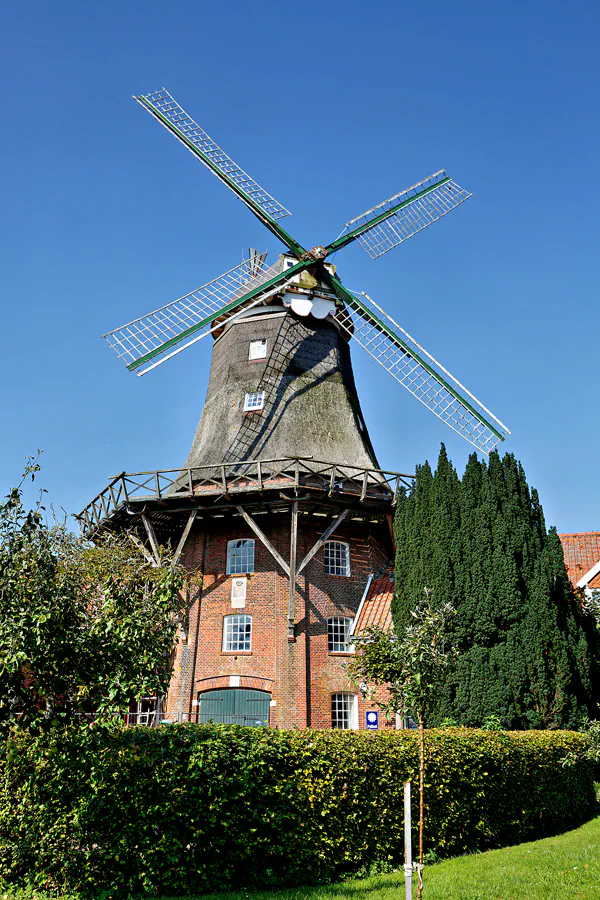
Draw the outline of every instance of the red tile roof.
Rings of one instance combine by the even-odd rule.
[[[392,627],[391,603],[394,595],[394,571],[393,566],[389,566],[384,572],[374,577],[359,615],[358,620],[353,633],[358,634],[371,626],[386,630]]]
[[[565,562],[570,580],[576,586],[578,581],[600,560],[600,532],[585,532],[581,533],[558,534],[563,547]]]

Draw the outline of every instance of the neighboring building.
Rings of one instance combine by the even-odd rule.
[[[600,532],[583,532],[577,533],[559,534],[563,549],[567,572],[572,583],[575,587],[582,588],[588,593],[595,589],[600,589]]]
[[[188,459],[181,470],[118,476],[81,514],[89,535],[98,527],[133,530],[157,560],[160,545],[172,544],[186,568],[203,572],[203,586],[190,598],[189,617],[175,651],[173,680],[160,715],[176,721],[222,721],[283,727],[364,728],[369,707],[346,673],[353,629],[390,619],[377,611],[381,587],[389,601],[393,587],[388,568],[393,552],[392,515],[402,476],[380,471],[356,394],[348,341],[332,316],[300,315],[290,308],[289,293],[245,312],[215,333],[209,383],[204,408]],[[152,703],[144,700],[129,720],[152,721]],[[312,279],[312,295],[325,290]]]

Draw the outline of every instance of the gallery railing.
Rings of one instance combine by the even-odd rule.
[[[111,480],[106,488],[93,499],[78,516],[83,532],[93,530],[104,523],[119,509],[151,501],[185,499],[220,496],[226,497],[246,492],[307,488],[323,492],[329,496],[344,494],[351,495],[360,501],[377,500],[395,505],[401,487],[410,487],[413,475],[329,463],[305,457],[288,457],[278,459],[245,461],[216,465],[135,473],[122,473]]]

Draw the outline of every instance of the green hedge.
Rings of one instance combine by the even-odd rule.
[[[52,891],[116,897],[149,892],[172,895],[243,887],[279,886],[324,882],[377,867],[401,864],[403,780],[413,780],[414,815],[417,819],[418,737],[414,732],[374,733],[267,730],[228,726],[178,725],[156,729],[76,730],[43,738],[43,746],[23,737],[6,745],[0,767],[0,875],[8,882],[29,884]],[[440,729],[426,734],[426,849],[443,856],[512,843],[576,826],[586,818],[594,803],[591,767],[586,761],[566,768],[559,763],[566,751],[583,749],[587,739],[574,732],[491,732],[467,729]]]

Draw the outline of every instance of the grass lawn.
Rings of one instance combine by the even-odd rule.
[[[424,900],[543,900],[600,900],[600,816],[577,829],[555,837],[493,851],[452,859],[428,866],[425,871]],[[264,892],[243,891],[210,895],[210,900],[346,900],[404,900],[404,882],[402,872],[346,882],[319,888],[306,887],[282,891]],[[0,893],[0,900],[41,900],[43,893],[14,891],[9,888]],[[202,900],[209,900],[209,895],[204,895]]]
[[[424,900],[543,900],[600,900],[600,816],[579,828],[559,836],[506,848],[444,861],[425,868]],[[404,898],[404,883],[402,873],[346,882],[321,888],[308,888],[271,892],[245,892],[211,895],[212,900],[339,900],[399,900]]]

